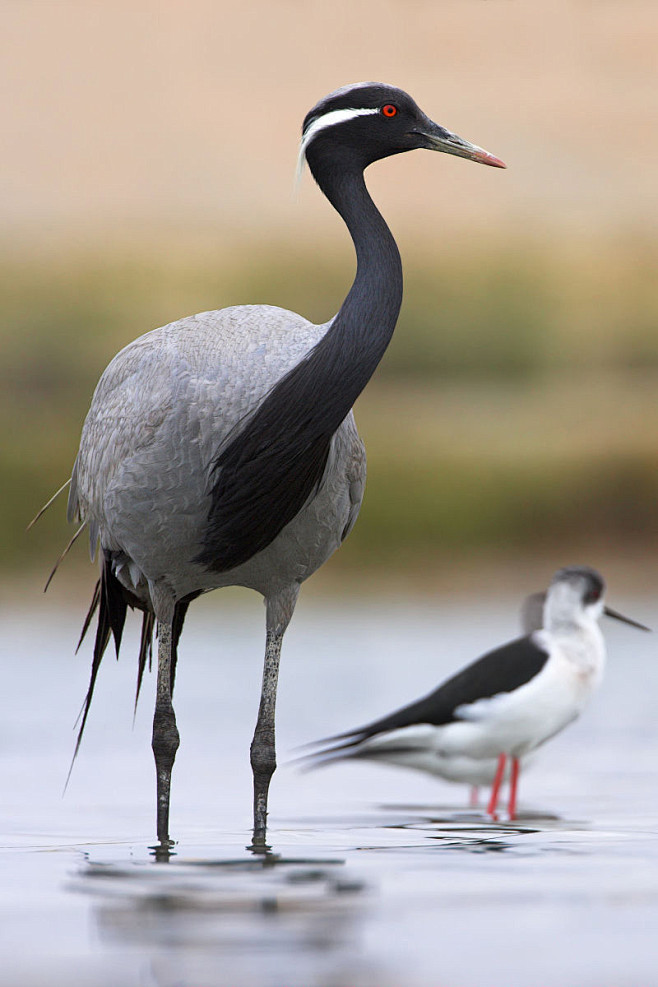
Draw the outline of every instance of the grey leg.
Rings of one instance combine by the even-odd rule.
[[[250,750],[250,757],[253,774],[254,788],[254,819],[253,840],[254,844],[264,844],[266,839],[267,809],[269,785],[276,766],[275,733],[275,708],[280,654],[283,634],[278,635],[268,632],[267,636],[261,696],[257,723]]]
[[[253,843],[254,848],[265,847],[266,835],[269,785],[276,768],[275,727],[275,710],[280,656],[283,637],[293,612],[300,587],[296,584],[280,595],[267,599],[267,634],[261,695],[257,723],[250,751],[250,755],[254,784],[254,809]]]
[[[157,782],[157,833],[160,851],[168,851],[172,843],[169,838],[169,817],[171,774],[179,742],[179,736],[171,696],[172,626],[170,622],[158,622],[158,670],[156,699],[153,726],[152,747],[155,759]]]

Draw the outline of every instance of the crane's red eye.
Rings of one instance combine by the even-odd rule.
[[[390,118],[395,116],[398,112],[397,107],[391,104],[386,104],[382,109],[383,115]]]

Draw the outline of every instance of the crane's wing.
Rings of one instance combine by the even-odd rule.
[[[253,429],[254,420],[276,387],[327,331],[295,314],[272,306],[240,306],[215,312],[202,313],[154,330],[125,347],[110,363],[99,381],[83,430],[70,493],[70,514],[88,523],[92,543],[100,532],[103,548],[121,550],[137,561],[148,531],[151,567],[154,572],[168,571],[183,552],[199,556],[198,562],[224,570],[232,567],[237,557],[250,557],[265,528],[270,541],[291,503],[290,485],[299,462],[287,458],[294,443],[290,435],[282,435],[283,450]],[[306,462],[306,481],[316,483],[324,468],[328,448],[321,443]],[[266,497],[267,485],[258,480],[272,455],[279,456],[278,482]],[[243,447],[239,441],[246,429],[251,440]],[[160,546],[162,558],[153,558],[154,547]],[[232,546],[224,551],[228,529]],[[263,506],[259,501],[270,496],[274,499]],[[275,499],[284,512],[273,509]]]

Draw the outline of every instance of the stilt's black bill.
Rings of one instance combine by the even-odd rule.
[[[627,617],[607,606],[605,606],[603,611],[605,615],[644,631],[651,632],[650,628],[632,619]]]

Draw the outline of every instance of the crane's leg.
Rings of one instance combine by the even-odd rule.
[[[487,809],[487,814],[496,819],[496,812],[500,790],[505,772],[506,760],[506,753],[500,753],[496,773],[493,783],[490,800]]]
[[[168,621],[158,621],[158,671],[155,708],[153,724],[152,747],[155,760],[157,784],[157,834],[159,845],[156,849],[166,856],[173,842],[169,837],[169,817],[171,774],[179,742],[179,737],[171,695],[172,635],[172,623]]]
[[[475,785],[470,786],[469,805],[470,808],[478,808],[479,804],[479,787]]]
[[[260,702],[257,722],[250,750],[250,757],[253,774],[254,793],[253,810],[253,849],[265,848],[266,836],[269,784],[276,768],[275,725],[275,711],[280,655],[283,637],[293,613],[300,586],[296,584],[282,593],[266,599],[267,615],[266,644]]]

